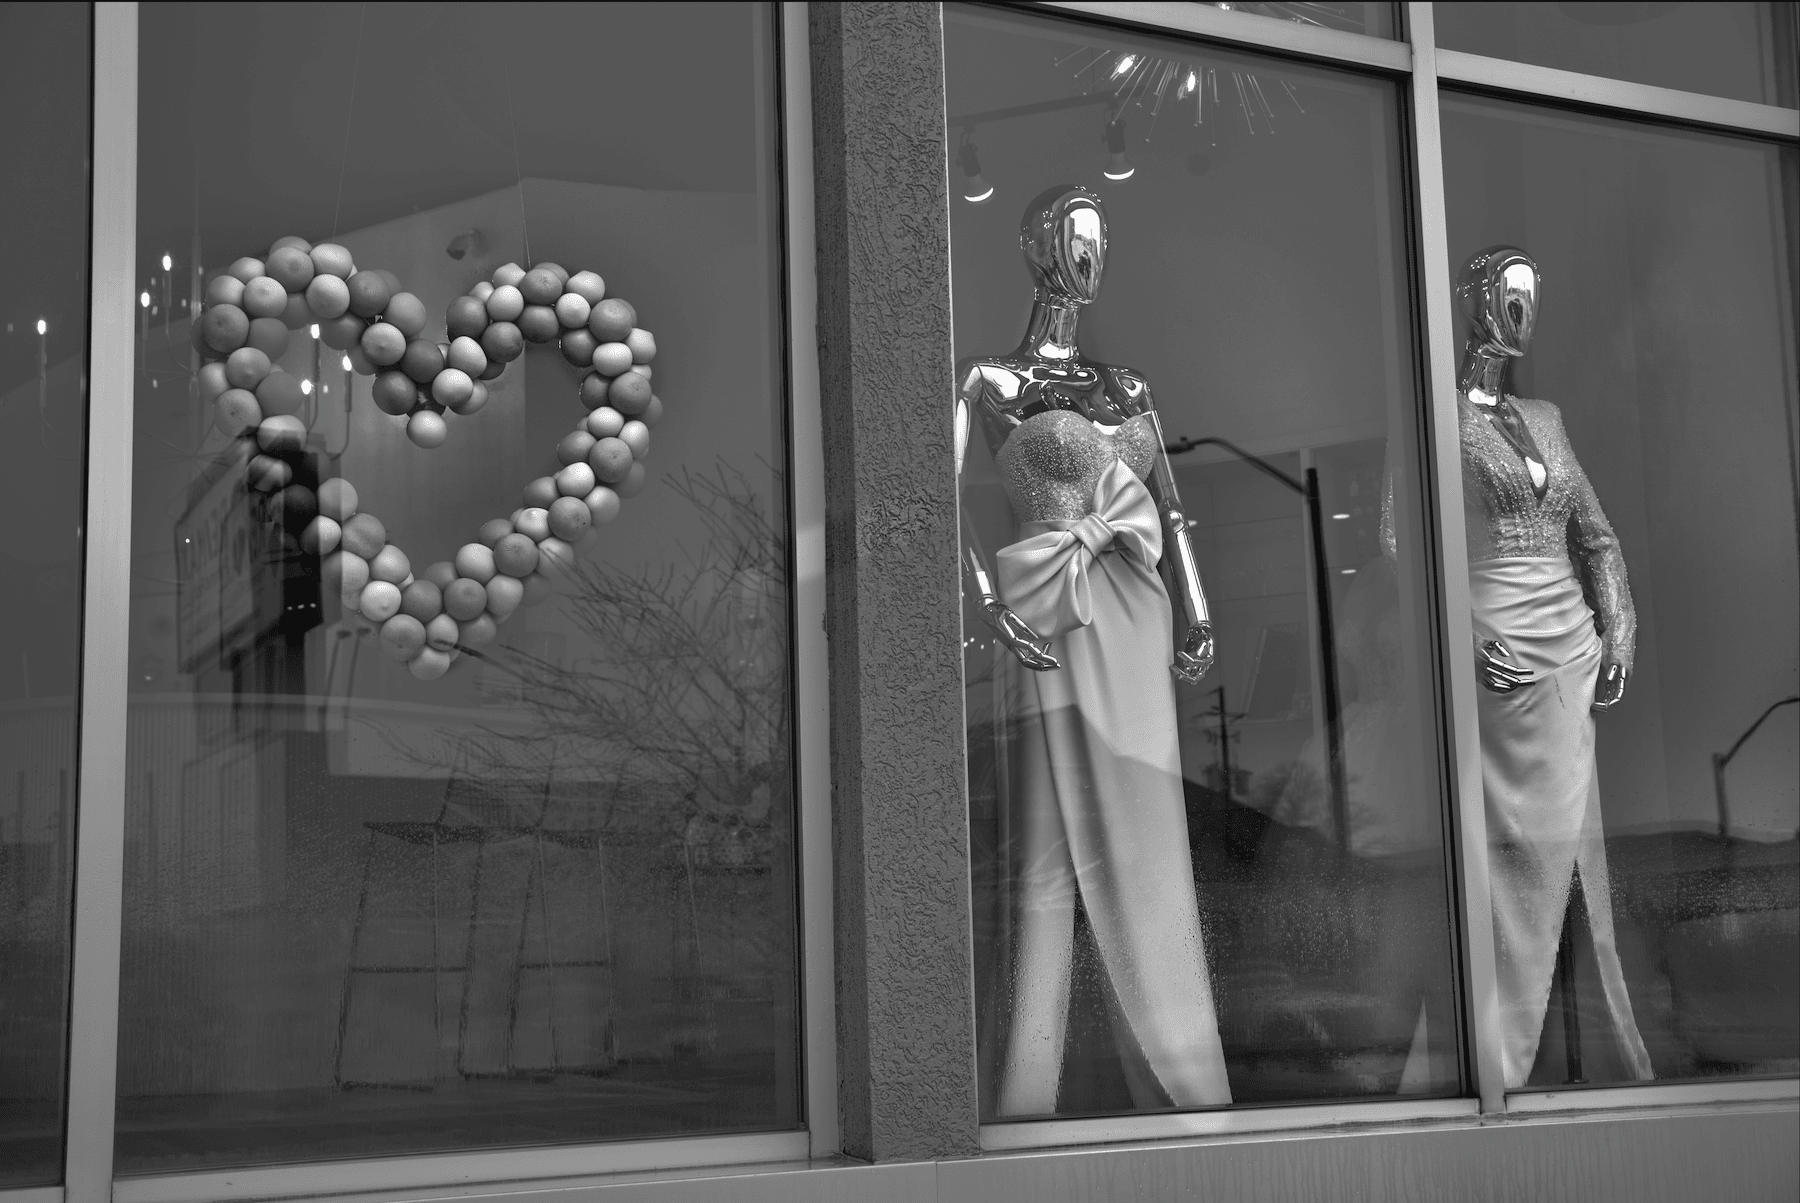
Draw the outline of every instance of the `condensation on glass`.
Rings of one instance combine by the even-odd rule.
[[[1244,1104],[1457,1094],[1461,1087],[1438,715],[1432,700],[1415,353],[1409,317],[1399,103],[1393,84],[1169,40],[1126,38],[1060,21],[949,8],[946,37],[957,380],[944,405],[962,405],[966,671],[982,1110],[986,1121]],[[1204,648],[1189,636],[1199,618],[1211,623],[1213,664],[1190,684]],[[1395,555],[1383,547],[1383,479],[1393,482]],[[1205,606],[1196,614],[1181,562],[1189,548]]]
[[[1794,51],[1796,21],[1793,3],[1711,1],[1703,3],[1616,3],[1612,2],[1452,3],[1433,6],[1436,41],[1441,48],[1661,87],[1771,105],[1796,105]]]
[[[1507,1077],[1509,1088],[1795,1073],[1800,1066],[1800,858],[1800,637],[1800,563],[1796,561],[1795,158],[1794,149],[1447,94],[1443,102],[1446,193],[1452,266],[1501,254],[1517,286],[1470,298],[1459,314],[1465,368],[1459,392],[1483,745]],[[1488,639],[1511,633],[1513,673],[1497,672]],[[1526,454],[1539,447],[1549,478],[1535,497]],[[1507,307],[1527,318],[1522,329],[1490,314]],[[1505,408],[1525,427],[1521,438],[1507,437]]]
[[[780,270],[772,19],[769,6],[206,5],[147,6],[141,14],[136,425],[117,1159],[123,1173],[791,1127],[800,1124]],[[440,595],[462,654],[438,679],[420,680],[379,636],[369,592],[354,612],[305,536],[322,480],[347,479],[422,580],[520,505],[527,482],[595,458],[577,369],[551,345],[529,347],[495,379],[479,412],[447,414],[448,438],[429,450],[375,402],[367,366],[305,298],[249,334],[270,343],[285,389],[257,399],[309,431],[273,470],[218,423],[190,338],[197,307],[257,290],[224,279],[243,256],[277,273],[272,243],[285,236],[345,247],[360,270],[386,270],[422,304],[422,357],[441,354],[449,305],[509,262],[594,272],[655,337],[654,390],[667,407],[651,436],[642,490],[576,544],[578,567],[555,578],[548,600],[512,611],[486,646],[468,634],[484,620],[454,611],[494,568],[456,558]],[[18,403],[8,414],[35,448],[37,405]],[[272,471],[293,490],[258,492]]]
[[[0,161],[7,164],[7,183],[0,193],[0,261],[7,263],[7,295],[0,328],[0,502],[10,519],[0,562],[0,825],[0,1188],[57,1182],[61,1176],[73,854],[85,471],[91,17],[86,4],[0,4],[0,44],[31,51],[11,54],[0,85]]]

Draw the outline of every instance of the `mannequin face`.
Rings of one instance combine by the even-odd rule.
[[[1067,305],[1087,305],[1097,298],[1104,270],[1107,231],[1104,213],[1099,197],[1079,187],[1061,186],[1039,196],[1027,211],[1021,230],[1021,245],[1037,287],[1052,300]]]
[[[1522,357],[1529,349],[1541,301],[1541,278],[1535,264],[1523,252],[1511,247],[1496,247],[1476,254],[1466,266],[1457,293],[1485,351],[1511,357]]]

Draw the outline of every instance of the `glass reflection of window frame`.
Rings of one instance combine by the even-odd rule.
[[[785,364],[786,479],[790,481],[785,553],[791,566],[790,613],[796,864],[801,1127],[791,1131],[607,1141],[599,1144],[392,1156],[367,1160],[113,1178],[126,783],[123,759],[129,643],[133,425],[138,289],[135,279],[139,53],[137,5],[97,5],[93,20],[93,185],[90,392],[86,535],[78,828],[64,1185],[55,1194],[68,1200],[265,1197],[429,1187],[474,1181],[507,1182],[667,1168],[794,1161],[837,1151],[838,1144],[827,733],[823,727],[826,661],[824,636],[823,459],[817,361],[812,344],[816,298],[811,203],[813,165],[805,15],[799,6],[760,5],[759,26],[775,101],[764,147],[782,216],[775,266],[784,303],[778,350]]]
[[[135,328],[133,262],[137,102],[136,6],[106,4],[95,9],[90,388],[80,762],[65,1187],[25,1193],[34,1201],[208,1197],[194,1179],[112,1181],[120,892],[125,784],[118,749],[124,741],[128,617],[132,375]],[[1800,144],[1800,110],[1735,101],[1436,49],[1431,3],[1404,4],[1401,40],[1387,40],[1184,3],[1135,3],[1125,10],[1091,0],[1053,0],[1049,6],[1093,20],[1326,64],[1357,67],[1404,80],[1411,118],[1405,131],[1417,238],[1417,308],[1426,342],[1431,421],[1421,435],[1435,468],[1428,499],[1436,505],[1440,641],[1446,649],[1470,646],[1466,552],[1454,396],[1456,366],[1438,115],[1439,82],[1532,102],[1739,134],[1791,147]],[[805,1071],[809,1131],[781,1141],[781,1158],[838,1153],[828,765],[825,745],[823,472],[814,317],[810,68],[804,7],[789,4],[782,17],[781,106],[785,190],[796,677]],[[1788,1101],[1800,1096],[1795,1079],[1611,1087],[1579,1093],[1506,1094],[1501,1083],[1473,662],[1452,654],[1440,683],[1454,769],[1459,901],[1474,1098],[1449,1101],[1460,1116]],[[536,1150],[304,1167],[304,1180],[233,1175],[233,1197],[427,1186],[478,1177],[499,1182],[670,1165],[689,1167],[752,1159],[737,1138],[697,1138],[671,1145]],[[986,1149],[1023,1148],[1275,1129],[1297,1132],[1408,1117],[1383,1113],[1395,1104],[1352,1103],[1332,1106],[995,1126],[981,1135]],[[767,1144],[753,1159],[778,1157]]]

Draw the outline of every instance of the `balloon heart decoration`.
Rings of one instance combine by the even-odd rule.
[[[552,575],[573,566],[576,544],[594,524],[609,522],[644,483],[643,459],[663,405],[649,385],[656,343],[627,301],[607,297],[603,279],[589,270],[571,274],[552,262],[526,270],[511,262],[448,305],[448,344],[425,340],[426,307],[388,271],[357,270],[346,247],[285,236],[273,245],[266,259],[241,258],[207,284],[204,310],[194,325],[195,347],[208,361],[199,371],[200,399],[213,407],[215,423],[247,456],[246,483],[321,562],[324,587],[337,590],[346,607],[379,626],[383,650],[422,680],[441,678],[461,651],[486,646],[513,611],[549,595]],[[415,577],[409,559],[374,515],[360,510],[355,486],[341,477],[319,480],[305,457],[309,426],[300,417],[309,387],[277,366],[293,331],[317,323],[317,336],[359,374],[374,376],[370,394],[381,411],[405,419],[408,438],[425,450],[441,446],[449,434],[444,414],[472,415],[488,401],[488,384],[531,343],[558,341],[563,356],[575,366],[591,366],[578,387],[588,415],[555,449],[561,470],[528,483],[520,510],[482,525],[477,539]]]

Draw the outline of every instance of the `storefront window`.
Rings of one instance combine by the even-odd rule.
[[[11,165],[0,200],[0,262],[7,264],[8,300],[0,324],[0,504],[11,517],[0,557],[0,799],[0,1187],[59,1181],[61,1170],[72,879],[84,509],[89,200],[90,10],[83,4],[0,4],[0,44],[10,49],[0,81],[0,160]]]
[[[965,544],[965,653],[984,1119],[1458,1092],[1459,1044],[1421,517],[1415,351],[1409,315],[1399,109],[1393,84],[1174,41],[1125,38],[1048,20],[950,8],[946,21],[957,383]]]
[[[793,1127],[800,1123],[783,373],[773,31],[770,6],[169,5],[141,10],[138,248],[142,293],[136,409],[127,804],[117,1155],[122,1172]],[[38,408],[15,403],[6,417],[37,442]]]
[[[1451,261],[1463,269],[1461,419],[1483,747],[1507,1079],[1510,1088],[1794,1072],[1800,1065],[1800,864],[1795,855],[1800,816],[1800,566],[1796,563],[1795,152],[1751,141],[1557,113],[1463,95],[1442,103]]]
[[[1772,105],[1795,105],[1793,44],[1796,32],[1793,3],[1710,2],[1706,3],[1527,3],[1495,2],[1434,4],[1435,35],[1441,48],[1686,91]]]

